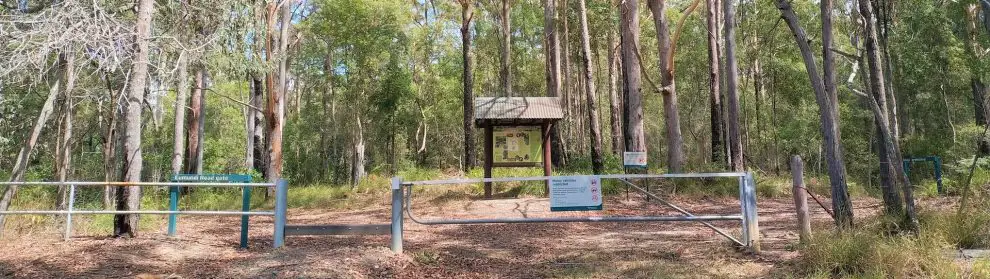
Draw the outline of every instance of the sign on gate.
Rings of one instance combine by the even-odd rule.
[[[245,174],[178,174],[176,175],[172,175],[171,180],[174,182],[229,182],[234,183],[239,182],[248,183],[252,182],[252,176]]]
[[[550,201],[551,211],[579,211],[602,210],[602,191],[600,178],[596,176],[570,176],[566,177],[558,177],[550,180]]]
[[[647,168],[647,158],[648,160],[647,152],[624,152],[623,161],[625,167],[630,168]]]

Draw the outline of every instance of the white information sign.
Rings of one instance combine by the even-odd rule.
[[[634,167],[643,168],[647,167],[647,152],[624,152],[623,161],[625,167]]]
[[[602,198],[603,198],[600,178],[596,176],[569,176],[550,179],[550,201],[551,211],[579,211],[602,210]]]

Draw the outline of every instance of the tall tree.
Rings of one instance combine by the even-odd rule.
[[[463,115],[464,151],[464,170],[469,171],[476,166],[476,152],[474,120],[474,101],[473,89],[474,85],[473,76],[473,59],[470,52],[471,44],[471,32],[470,28],[473,17],[473,0],[459,0],[461,7],[461,25],[460,30],[462,42],[462,47],[461,51],[463,64],[462,80],[463,86],[463,107],[464,111]]]
[[[202,154],[201,154],[203,138],[205,115],[205,93],[205,71],[202,65],[196,66],[195,80],[189,107],[189,116],[188,123],[189,131],[186,152],[188,155],[185,166],[185,173],[193,173],[197,174],[201,173],[202,168],[201,163]]]
[[[178,174],[182,173],[183,160],[185,155],[185,140],[186,134],[185,126],[186,106],[189,87],[188,76],[188,54],[184,52],[179,54],[177,65],[177,77],[176,98],[174,106],[175,120],[174,119],[173,157],[171,163],[172,174]]]
[[[60,65],[62,65],[64,89],[62,93],[61,114],[62,114],[61,129],[61,134],[56,145],[56,154],[55,171],[58,181],[63,182],[67,181],[71,171],[73,131],[74,127],[73,121],[75,112],[72,97],[72,92],[75,86],[76,77],[75,60],[75,53],[71,49],[60,55]],[[68,207],[68,193],[66,185],[59,185],[56,207],[61,210]]]
[[[608,60],[608,74],[609,78],[608,85],[610,117],[612,152],[615,156],[621,156],[623,151],[622,144],[623,137],[622,134],[622,106],[619,94],[619,64],[620,48],[618,40],[617,26],[610,26],[608,33],[608,45],[609,49]],[[609,13],[609,19],[614,19],[614,13],[610,8]]]
[[[647,152],[647,148],[644,127],[641,89],[640,62],[637,56],[639,41],[640,28],[638,14],[638,0],[623,0],[620,7],[621,18],[621,44],[622,56],[624,123],[625,130],[624,137],[625,150],[631,152]]]
[[[143,163],[141,144],[142,140],[141,134],[142,128],[141,121],[144,98],[144,94],[147,84],[149,58],[149,47],[151,20],[155,2],[151,0],[139,0],[137,21],[135,29],[135,52],[128,93],[125,104],[123,141],[124,145],[124,170],[123,181],[128,182],[140,182]],[[139,186],[126,186],[126,189],[118,189],[117,210],[139,210],[142,190]],[[126,234],[132,237],[136,235],[138,220],[140,215],[136,214],[115,215],[114,236],[121,236]]]
[[[546,71],[547,95],[551,97],[561,97],[561,70],[560,37],[556,27],[557,13],[557,0],[544,0],[544,35],[546,63]],[[550,134],[552,155],[551,160],[554,166],[560,167],[563,163],[564,149],[558,125],[554,125],[550,127]]]
[[[661,86],[660,91],[664,104],[664,118],[668,148],[668,172],[677,173],[682,171],[684,160],[682,133],[680,127],[680,120],[674,75],[674,52],[669,25],[665,13],[665,0],[648,0],[648,5],[653,15],[658,45],[659,66],[661,71]],[[695,1],[690,10],[694,9],[699,1]],[[683,18],[690,14],[689,10]]]
[[[504,97],[513,97],[512,86],[511,59],[511,39],[512,33],[510,29],[511,21],[510,13],[511,9],[511,0],[501,0],[500,26],[501,36],[502,34],[500,51],[501,59],[500,61],[501,65],[499,74],[500,76],[500,88]]]
[[[602,173],[604,166],[602,156],[602,146],[601,131],[597,109],[594,75],[592,64],[592,57],[587,15],[585,0],[579,0],[579,13],[581,24],[581,35],[584,70],[586,101],[589,124],[593,173],[598,174]]]
[[[795,38],[808,74],[819,110],[820,127],[823,139],[824,150],[833,200],[832,204],[837,226],[841,228],[851,226],[853,219],[853,212],[846,185],[846,174],[841,143],[841,134],[839,130],[838,105],[837,98],[829,93],[835,94],[833,57],[830,53],[832,39],[831,20],[832,0],[823,0],[821,3],[823,19],[823,52],[827,66],[823,67],[825,71],[833,71],[824,75],[829,79],[823,80],[823,76],[818,74],[818,67],[807,36],[788,0],[777,0],[776,5]],[[826,88],[826,80],[830,80],[832,84]],[[831,91],[825,89],[831,87]]]
[[[884,122],[895,124],[890,121],[891,109],[887,104],[888,98],[883,64],[879,47],[876,24],[876,18],[872,10],[872,4],[870,0],[859,0],[859,11],[863,18],[863,31],[865,35],[865,53],[868,66],[870,91],[881,112],[881,116],[888,119],[874,119],[878,138],[878,152],[881,185],[886,211],[891,214],[899,214],[902,210],[902,203],[898,196],[898,188],[895,182],[896,176],[891,165],[901,161],[889,157],[887,144],[898,139],[887,139],[888,135],[896,137],[893,133],[889,135],[881,131]],[[888,127],[892,132],[896,129],[892,127]]]
[[[732,170],[738,172],[745,171],[744,164],[744,157],[741,139],[740,121],[740,107],[738,89],[738,68],[735,50],[735,33],[734,10],[734,1],[728,0],[723,0],[724,31],[725,57],[726,58],[725,69],[726,94],[727,102],[727,128],[730,154],[731,158],[730,163]]]
[[[18,154],[9,178],[8,182],[19,182],[23,181],[26,170],[38,139],[54,110],[55,102],[58,96],[61,80],[56,80],[54,84],[50,87],[48,96],[45,101],[42,107],[35,123],[27,140],[21,148]],[[0,199],[0,211],[7,211],[10,205],[17,193],[19,187],[16,185],[9,185],[5,190],[3,195]],[[0,215],[0,236],[3,236],[3,229],[6,215]]]
[[[891,115],[884,101],[886,94],[882,62],[876,30],[876,19],[872,9],[872,0],[859,0],[859,9],[864,21],[865,47],[868,66],[871,91],[874,95],[868,103],[873,111],[879,130],[878,134],[882,148],[881,165],[881,175],[885,172],[894,177],[888,180],[889,185],[883,185],[885,204],[889,213],[900,213],[900,203],[887,196],[896,196],[898,185],[892,180],[896,179],[900,181],[900,189],[903,193],[904,197],[906,224],[908,229],[917,231],[918,225],[913,196],[913,188],[903,169],[899,144],[893,128],[894,123],[890,121]],[[892,167],[893,172],[889,172]]]
[[[474,139],[474,62],[471,56],[471,20],[474,19],[473,0],[460,0],[461,6],[461,60],[464,65],[464,70],[461,76],[461,81],[464,85],[463,103],[464,105],[464,170],[469,171],[476,166],[477,162],[476,156],[478,152]]]
[[[720,59],[718,33],[718,8],[719,0],[706,0],[707,10],[706,22],[707,26],[709,77],[708,81],[709,87],[710,120],[711,140],[711,162],[724,165],[726,161],[725,155],[725,146],[723,140],[725,137],[725,120],[722,113],[723,107],[721,96]]]
[[[283,162],[283,147],[282,142],[285,114],[285,99],[288,81],[288,71],[287,67],[288,51],[289,30],[291,27],[292,6],[294,1],[288,0],[283,2],[280,8],[281,14],[281,21],[278,51],[279,60],[278,75],[278,85],[277,89],[269,91],[266,105],[267,137],[269,144],[269,156],[266,177],[269,181],[275,181],[281,178]],[[274,18],[275,13],[271,13]]]

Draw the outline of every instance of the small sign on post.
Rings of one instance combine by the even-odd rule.
[[[550,201],[551,211],[581,211],[602,210],[602,200],[603,198],[600,178],[596,176],[568,176],[550,179]]]
[[[647,163],[648,159],[647,152],[624,152],[623,161],[625,168],[641,168],[645,169],[647,167]]]

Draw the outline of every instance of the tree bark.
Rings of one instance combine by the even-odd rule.
[[[644,129],[641,87],[640,62],[635,54],[638,49],[640,28],[638,14],[638,0],[624,0],[621,5],[621,29],[622,61],[624,108],[624,123],[625,131],[624,136],[625,150],[632,152],[647,152],[647,148]]]
[[[62,133],[57,145],[56,158],[57,156],[56,169],[57,179],[61,182],[66,182],[71,171],[74,107],[72,99],[72,92],[74,88],[76,79],[75,66],[75,53],[70,49],[67,53],[60,55],[63,77],[65,85],[62,95],[62,125],[61,129]],[[56,208],[62,210],[68,207],[68,195],[67,186],[61,185],[58,189]]]
[[[354,149],[352,167],[352,187],[357,186],[366,175],[364,164],[365,164],[365,148],[363,134],[363,126],[360,117],[355,117],[357,129],[353,147]]]
[[[804,30],[801,28],[797,17],[788,0],[776,0],[776,5],[793,34],[801,54],[815,94],[815,99],[820,111],[821,131],[823,139],[823,151],[827,167],[833,199],[832,203],[835,214],[835,221],[838,227],[844,228],[852,225],[853,213],[847,190],[845,169],[841,143],[841,137],[836,99],[829,95],[822,77],[818,72],[814,55]],[[829,37],[826,41],[823,37],[823,53],[830,53],[831,41],[831,20],[832,0],[823,0],[821,4],[823,13],[823,34]],[[824,63],[831,64],[835,61],[828,60],[833,56],[828,55]],[[834,71],[834,66],[830,65],[822,68]],[[834,80],[834,72],[828,75]],[[835,89],[834,82],[829,88]]]
[[[887,93],[882,63],[877,35],[875,16],[872,11],[872,4],[870,0],[859,0],[859,10],[864,20],[863,24],[865,36],[865,53],[868,66],[870,86],[874,101],[881,111],[880,116],[885,119],[875,119],[875,125],[877,125],[880,148],[878,152],[881,183],[885,207],[888,214],[900,214],[902,210],[902,203],[898,196],[898,186],[895,180],[897,174],[893,171],[892,164],[900,164],[900,160],[893,160],[897,157],[890,157],[891,153],[887,152],[889,142],[896,142],[897,138],[889,139],[885,138],[895,134],[883,132],[880,126],[894,124],[890,120],[890,112],[887,103]],[[906,184],[901,187],[910,187],[910,184]],[[892,126],[885,127],[893,131]]]
[[[513,97],[512,87],[511,60],[511,33],[510,26],[511,20],[510,13],[511,7],[510,0],[501,0],[501,15],[500,13],[501,33],[502,37],[500,53],[501,57],[500,78],[500,87],[504,97]]]
[[[561,66],[560,41],[559,34],[556,27],[557,13],[557,0],[544,0],[544,33],[546,64],[546,72],[547,96],[554,97],[561,97]],[[551,153],[551,158],[552,164],[556,167],[561,167],[563,164],[563,156],[564,150],[558,125],[553,125],[550,127]]]
[[[176,98],[174,106],[175,119],[174,122],[173,156],[171,164],[172,174],[181,174],[185,152],[185,140],[186,136],[185,123],[187,97],[189,88],[188,75],[188,54],[182,51],[178,58],[178,70],[176,93]]]
[[[136,48],[128,94],[126,98],[124,119],[125,129],[123,134],[124,152],[124,166],[123,181],[128,182],[140,182],[143,163],[141,144],[142,140],[142,123],[141,119],[142,115],[144,94],[147,84],[149,58],[149,47],[151,20],[155,2],[151,0],[138,0],[138,14],[136,28]],[[127,186],[118,189],[117,208],[123,210],[139,210],[141,198],[141,188],[137,186]],[[121,236],[127,233],[131,238],[135,236],[140,215],[136,214],[115,215],[114,236]]]
[[[609,28],[608,39],[609,54],[608,55],[608,67],[609,83],[608,83],[610,111],[612,152],[615,156],[622,156],[623,149],[622,139],[623,141],[622,130],[622,105],[619,96],[618,79],[619,73],[619,56],[620,48],[617,39],[616,28]],[[610,12],[610,15],[615,15]]]
[[[199,174],[201,169],[200,162],[200,153],[203,134],[200,132],[203,131],[201,126],[203,122],[200,120],[204,118],[204,90],[205,86],[204,77],[205,74],[202,66],[198,66],[196,72],[194,86],[192,90],[191,99],[189,107],[189,115],[188,122],[189,131],[186,148],[186,152],[188,155],[186,164],[185,173],[195,174]]]
[[[680,126],[679,108],[678,108],[674,74],[673,56],[674,54],[668,21],[665,15],[665,0],[648,0],[648,5],[653,15],[655,28],[658,41],[658,49],[659,67],[661,71],[660,79],[661,87],[661,93],[664,105],[664,118],[668,148],[667,156],[668,168],[668,172],[673,173],[678,173],[682,171],[684,160],[682,136]]]
[[[601,174],[604,168],[602,156],[602,148],[601,129],[598,116],[593,67],[592,66],[592,57],[589,30],[585,0],[579,0],[579,13],[581,24],[581,34],[585,81],[585,88],[590,137],[591,152],[593,171],[594,174]]]
[[[710,130],[711,130],[711,162],[719,164],[726,162],[725,146],[723,140],[725,136],[724,126],[725,122],[722,112],[723,108],[720,85],[721,84],[719,55],[718,26],[718,8],[719,0],[707,0],[707,11],[708,47],[709,77]]]
[[[102,136],[103,165],[104,169],[104,181],[108,182],[117,180],[116,176],[119,159],[117,155],[117,146],[120,136],[117,131],[118,115],[118,91],[113,89],[109,75],[104,75],[106,82],[110,102],[109,111],[105,114],[101,113],[101,116],[105,115],[107,126]],[[103,197],[103,208],[107,209],[111,209],[115,208],[113,196],[115,196],[116,188],[111,186],[104,186]],[[102,106],[98,107],[102,110]]]
[[[727,110],[727,128],[730,153],[731,158],[730,163],[732,170],[738,172],[745,171],[744,162],[744,158],[741,139],[740,120],[739,116],[740,112],[739,96],[738,91],[738,67],[735,55],[735,34],[733,14],[733,1],[727,0],[723,2],[724,28],[724,34],[726,65],[726,93],[728,109]]]
[[[56,80],[52,86],[29,136],[27,141],[21,148],[18,154],[9,178],[8,182],[19,182],[23,180],[30,158],[38,139],[48,120],[53,113],[55,104],[61,85],[61,80]],[[0,199],[0,211],[7,211],[18,190],[18,186],[14,185],[10,185],[5,190],[3,195]],[[6,215],[0,215],[0,236],[3,236],[3,230]]]
[[[982,81],[977,77],[971,77],[971,89],[973,97],[974,103],[974,109],[975,121],[978,125],[982,125],[986,126],[988,123],[988,115],[986,107],[986,87]]]
[[[266,173],[266,178],[270,182],[276,182],[281,176],[283,161],[283,148],[282,143],[284,118],[285,114],[285,95],[287,87],[288,73],[287,67],[289,30],[291,26],[291,14],[293,1],[289,0],[284,2],[281,8],[281,21],[279,45],[279,52],[280,59],[279,66],[278,87],[275,91],[269,92],[266,108],[267,115],[266,118],[268,124],[267,131],[269,142],[269,158]]]
[[[476,149],[474,119],[474,100],[473,89],[474,85],[473,76],[473,58],[470,53],[471,43],[471,32],[470,28],[473,17],[473,1],[469,0],[460,0],[462,11],[462,22],[460,30],[462,39],[462,51],[463,71],[462,75],[463,91],[463,105],[464,111],[463,115],[464,143],[464,158],[463,167],[469,173],[476,165]]]

